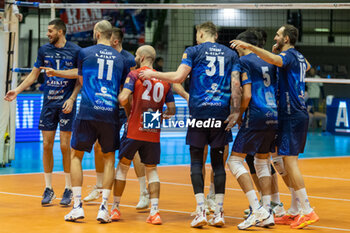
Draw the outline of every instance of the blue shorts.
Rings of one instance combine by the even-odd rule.
[[[278,148],[278,155],[285,155],[298,156],[299,154],[304,152],[306,142],[308,127],[309,118],[307,113],[303,114],[299,113],[297,116],[289,117],[279,117],[278,130],[278,135],[276,143]]]
[[[232,149],[232,151],[239,153],[249,154],[253,154],[260,153],[265,154],[271,152],[275,152],[275,147],[276,143],[275,142],[276,130],[274,127],[270,129],[266,129],[266,128],[262,130],[258,129],[248,128],[241,127],[235,139]]]
[[[62,107],[53,107],[43,106],[41,112],[39,124],[39,130],[48,131],[55,131],[57,128],[58,123],[60,126],[60,130],[63,131],[72,131],[72,127],[76,114],[76,104],[74,104],[74,106],[71,112],[67,114],[63,113],[62,111]]]
[[[121,140],[119,154],[119,159],[120,159],[124,157],[132,161],[134,157],[136,152],[138,151],[140,156],[141,162],[145,164],[152,165],[159,164],[160,162],[160,143],[150,142],[131,139],[126,137],[126,133],[125,132]]]
[[[192,146],[200,148],[204,148],[206,145],[210,145],[210,147],[215,148],[223,147],[233,140],[232,138],[232,134],[231,130],[229,131],[225,131],[226,124],[222,121],[221,127],[219,128],[202,128],[190,127],[189,125],[186,138],[186,144]]]
[[[109,123],[98,121],[87,120],[75,119],[73,126],[73,132],[71,142],[71,147],[76,150],[82,151],[91,152],[93,146],[97,139],[98,139],[100,145],[103,153],[114,152],[119,148],[119,141],[120,141],[119,137],[118,124]]]

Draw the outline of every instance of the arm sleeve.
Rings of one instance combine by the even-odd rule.
[[[42,47],[40,47],[38,51],[38,53],[36,61],[34,65],[34,67],[39,68],[41,67],[39,66],[43,66],[45,65],[44,62],[44,55]]]
[[[166,95],[165,99],[165,103],[173,102],[175,101],[174,98],[172,89],[169,83],[169,89]]]
[[[245,86],[244,85],[252,83],[249,70],[249,64],[248,64],[243,60],[241,60],[240,63],[240,69],[242,74],[245,73],[248,75],[245,77],[241,76],[242,78],[241,82],[241,86]]]
[[[190,67],[192,67],[193,63],[193,56],[194,50],[193,52],[194,48],[192,47],[190,47],[186,49],[183,55],[182,59],[181,64],[184,64]]]
[[[290,64],[291,62],[291,55],[292,57],[291,53],[285,52],[280,53],[279,55],[282,59],[282,64],[283,62],[282,67],[284,68]]]
[[[124,88],[126,88],[132,91],[133,93],[134,91],[135,83],[137,79],[137,76],[136,78],[133,72],[131,72],[127,75],[124,85],[123,89]]]

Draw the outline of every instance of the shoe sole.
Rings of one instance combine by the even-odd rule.
[[[190,227],[196,228],[199,228],[204,226],[208,224],[206,221],[203,221],[198,223],[195,225]]]
[[[307,226],[317,222],[319,219],[319,218],[317,219],[306,221],[295,227],[293,227],[291,226],[292,229],[301,229]]]
[[[84,202],[90,202],[98,200],[100,197],[93,199],[83,199]]]
[[[71,222],[75,222],[75,221],[80,219],[84,219],[84,216],[79,216],[79,217],[72,219],[65,219],[65,221]]]
[[[213,224],[211,224],[209,223],[210,226],[217,227],[221,227],[225,225],[225,223],[221,221],[220,222]]]
[[[51,204],[54,199],[56,199],[56,198],[55,194],[52,199],[51,199],[49,203],[41,203],[42,206],[46,206]]]
[[[112,222],[108,220],[106,221],[105,219],[101,218],[97,218],[97,222],[98,221],[101,223],[109,223]]]
[[[65,206],[69,206],[71,204],[71,200],[69,203],[64,203],[60,202],[60,205]]]
[[[145,206],[147,207],[136,207],[136,210],[144,210],[149,208],[149,206]]]

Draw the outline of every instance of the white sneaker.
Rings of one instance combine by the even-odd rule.
[[[110,223],[112,221],[109,215],[108,209],[103,205],[101,205],[98,212],[97,219],[99,221],[102,223]]]
[[[80,203],[78,207],[73,207],[73,209],[64,217],[65,221],[71,221],[73,222],[79,219],[84,219],[84,211],[82,207],[82,203]]]
[[[273,202],[271,202],[271,204],[272,210],[275,215],[275,217],[281,217],[285,215],[286,213],[286,212],[283,206],[283,203],[277,204]]]
[[[211,194],[208,194],[206,199],[207,203],[207,208],[208,206],[209,211],[214,212],[215,212],[216,205],[215,194],[209,195]]]
[[[224,216],[224,212],[222,211],[216,214],[214,212],[213,218],[208,221],[209,225],[212,226],[220,227],[224,225],[225,223]]]
[[[85,202],[90,202],[98,199],[102,194],[102,190],[97,188],[96,184],[93,188],[93,190],[82,200]]]
[[[239,224],[237,226],[239,230],[243,230],[248,228],[260,222],[265,220],[270,217],[270,216],[269,212],[265,210],[261,205],[258,209],[252,212],[251,213],[246,220]]]
[[[208,224],[206,216],[205,209],[198,211],[197,212],[197,213],[195,217],[191,223],[191,227],[198,228]]]
[[[267,228],[271,226],[274,226],[275,225],[274,216],[271,208],[269,212],[270,214],[270,215],[267,219],[256,224],[256,226],[260,227],[264,227]]]
[[[136,207],[137,210],[140,210],[149,208],[150,201],[149,198],[149,193],[147,192],[143,192],[140,194],[140,198],[138,203]]]

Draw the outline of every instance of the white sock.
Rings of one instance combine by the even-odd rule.
[[[223,210],[224,194],[215,194],[215,201],[216,203],[215,214],[222,212]]]
[[[52,173],[44,173],[45,182],[46,188],[48,188],[52,189]]]
[[[97,175],[96,182],[96,187],[100,189],[103,187],[103,177],[104,173],[100,173],[96,172],[96,177]]]
[[[108,203],[108,199],[110,195],[111,190],[107,189],[102,189],[102,205],[105,205],[107,208]]]
[[[255,190],[251,190],[246,193],[245,194],[248,199],[250,205],[253,211],[258,209],[260,206],[259,201],[255,192]]]
[[[280,201],[280,197],[279,192],[272,194],[271,197],[271,201],[277,204],[278,204],[282,203]]]
[[[302,209],[304,215],[311,213],[313,210],[310,205],[306,191],[306,189],[304,188],[297,190],[295,193],[297,197],[298,198],[301,205],[301,209]]]
[[[71,181],[71,177],[70,173],[65,173],[65,181],[66,185],[65,188],[67,189],[71,189],[72,187]]]
[[[292,215],[297,215],[299,213],[298,202],[296,195],[296,194],[293,188],[289,188],[291,193],[291,205],[289,209],[288,208],[288,213]]]
[[[147,192],[146,177],[144,176],[142,177],[138,177],[140,188],[140,193]]]
[[[196,211],[198,212],[199,211],[203,211],[205,207],[204,206],[204,193],[199,193],[195,194],[196,201],[197,203],[197,207]]]
[[[121,198],[121,196],[114,196],[113,205],[116,205],[114,206],[119,207],[120,202]]]
[[[79,206],[81,202],[81,197],[82,187],[80,186],[76,186],[78,187],[72,187],[73,197],[74,203],[73,207],[75,208]]]
[[[209,194],[210,196],[215,195],[215,188],[214,183],[210,183],[210,187]]]
[[[263,206],[268,212],[271,208],[271,195],[263,195],[262,198]]]
[[[151,207],[150,214],[152,216],[156,214],[158,212],[159,212],[158,206],[159,198],[152,198],[150,199],[151,203]]]

